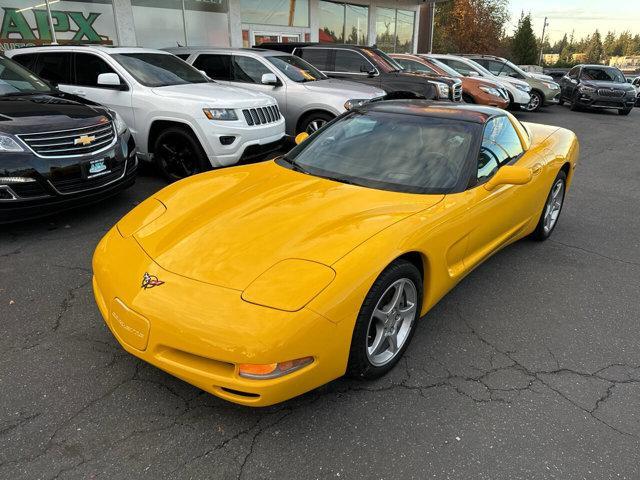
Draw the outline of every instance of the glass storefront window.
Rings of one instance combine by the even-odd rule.
[[[336,43],[359,44],[367,44],[368,22],[368,7],[349,4],[324,1],[319,1],[319,39],[320,43]]]
[[[309,0],[240,0],[241,20],[244,23],[267,25],[305,27],[309,27]]]
[[[112,0],[63,1],[50,2],[51,14],[54,26],[56,40],[61,44],[84,44],[91,43],[95,44],[114,45],[118,43],[117,38]],[[5,49],[48,44],[52,42],[53,36],[50,28],[46,5],[43,0],[0,0],[0,13],[2,17],[0,35],[0,49]]]
[[[413,51],[413,45],[415,18],[415,12],[411,11],[386,8],[376,8],[376,43],[379,48],[386,52],[405,53],[409,53]]]

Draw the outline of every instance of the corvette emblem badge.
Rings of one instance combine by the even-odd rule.
[[[164,282],[159,280],[157,276],[151,275],[149,273],[145,272],[143,276],[143,278],[141,288],[145,289],[149,289],[164,284]]]

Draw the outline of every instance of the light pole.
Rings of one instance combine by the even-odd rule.
[[[52,40],[51,44],[54,45],[58,45],[57,38],[52,18],[49,0],[45,0],[45,3],[47,11],[49,26],[51,33]]]
[[[545,39],[546,28],[549,24],[548,23],[548,17],[545,17],[544,20],[542,35],[541,41],[540,54],[539,61],[539,65],[542,66],[543,60],[544,43]]]

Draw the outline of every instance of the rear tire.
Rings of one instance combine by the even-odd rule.
[[[162,131],[158,136],[154,144],[154,162],[165,179],[170,183],[195,174],[210,170],[211,166],[205,153],[200,144],[191,132],[185,128],[177,127],[171,127]]]
[[[470,95],[466,93],[463,93],[463,97],[462,98],[464,103],[470,104],[474,104],[476,103],[473,97]]]
[[[564,97],[560,96],[558,103],[559,106],[563,106],[565,103]]]
[[[578,94],[577,92],[573,95],[570,106],[571,111],[579,111],[580,109],[580,107],[578,99]]]
[[[383,271],[373,284],[362,305],[354,327],[347,370],[347,374],[353,377],[364,379],[374,379],[383,376],[395,366],[406,350],[414,334],[422,303],[422,277],[418,269],[411,263],[404,260],[396,260]]]
[[[567,176],[564,171],[560,171],[554,181],[544,206],[538,223],[534,231],[531,236],[534,240],[541,241],[547,240],[551,235],[557,225],[563,207],[566,194],[566,184]]]

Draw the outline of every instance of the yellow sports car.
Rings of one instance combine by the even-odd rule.
[[[97,304],[110,330],[128,352],[214,395],[245,405],[262,407],[289,399],[346,374],[370,380],[384,374],[396,364],[409,344],[418,319],[475,267],[501,248],[530,234],[539,241],[548,238],[556,226],[580,151],[575,134],[556,127],[521,123],[508,113],[494,108],[410,100],[369,103],[351,110],[296,146],[288,154],[265,163],[229,168],[198,175],[168,186],[140,204],[107,233],[95,251],[93,285]]]

